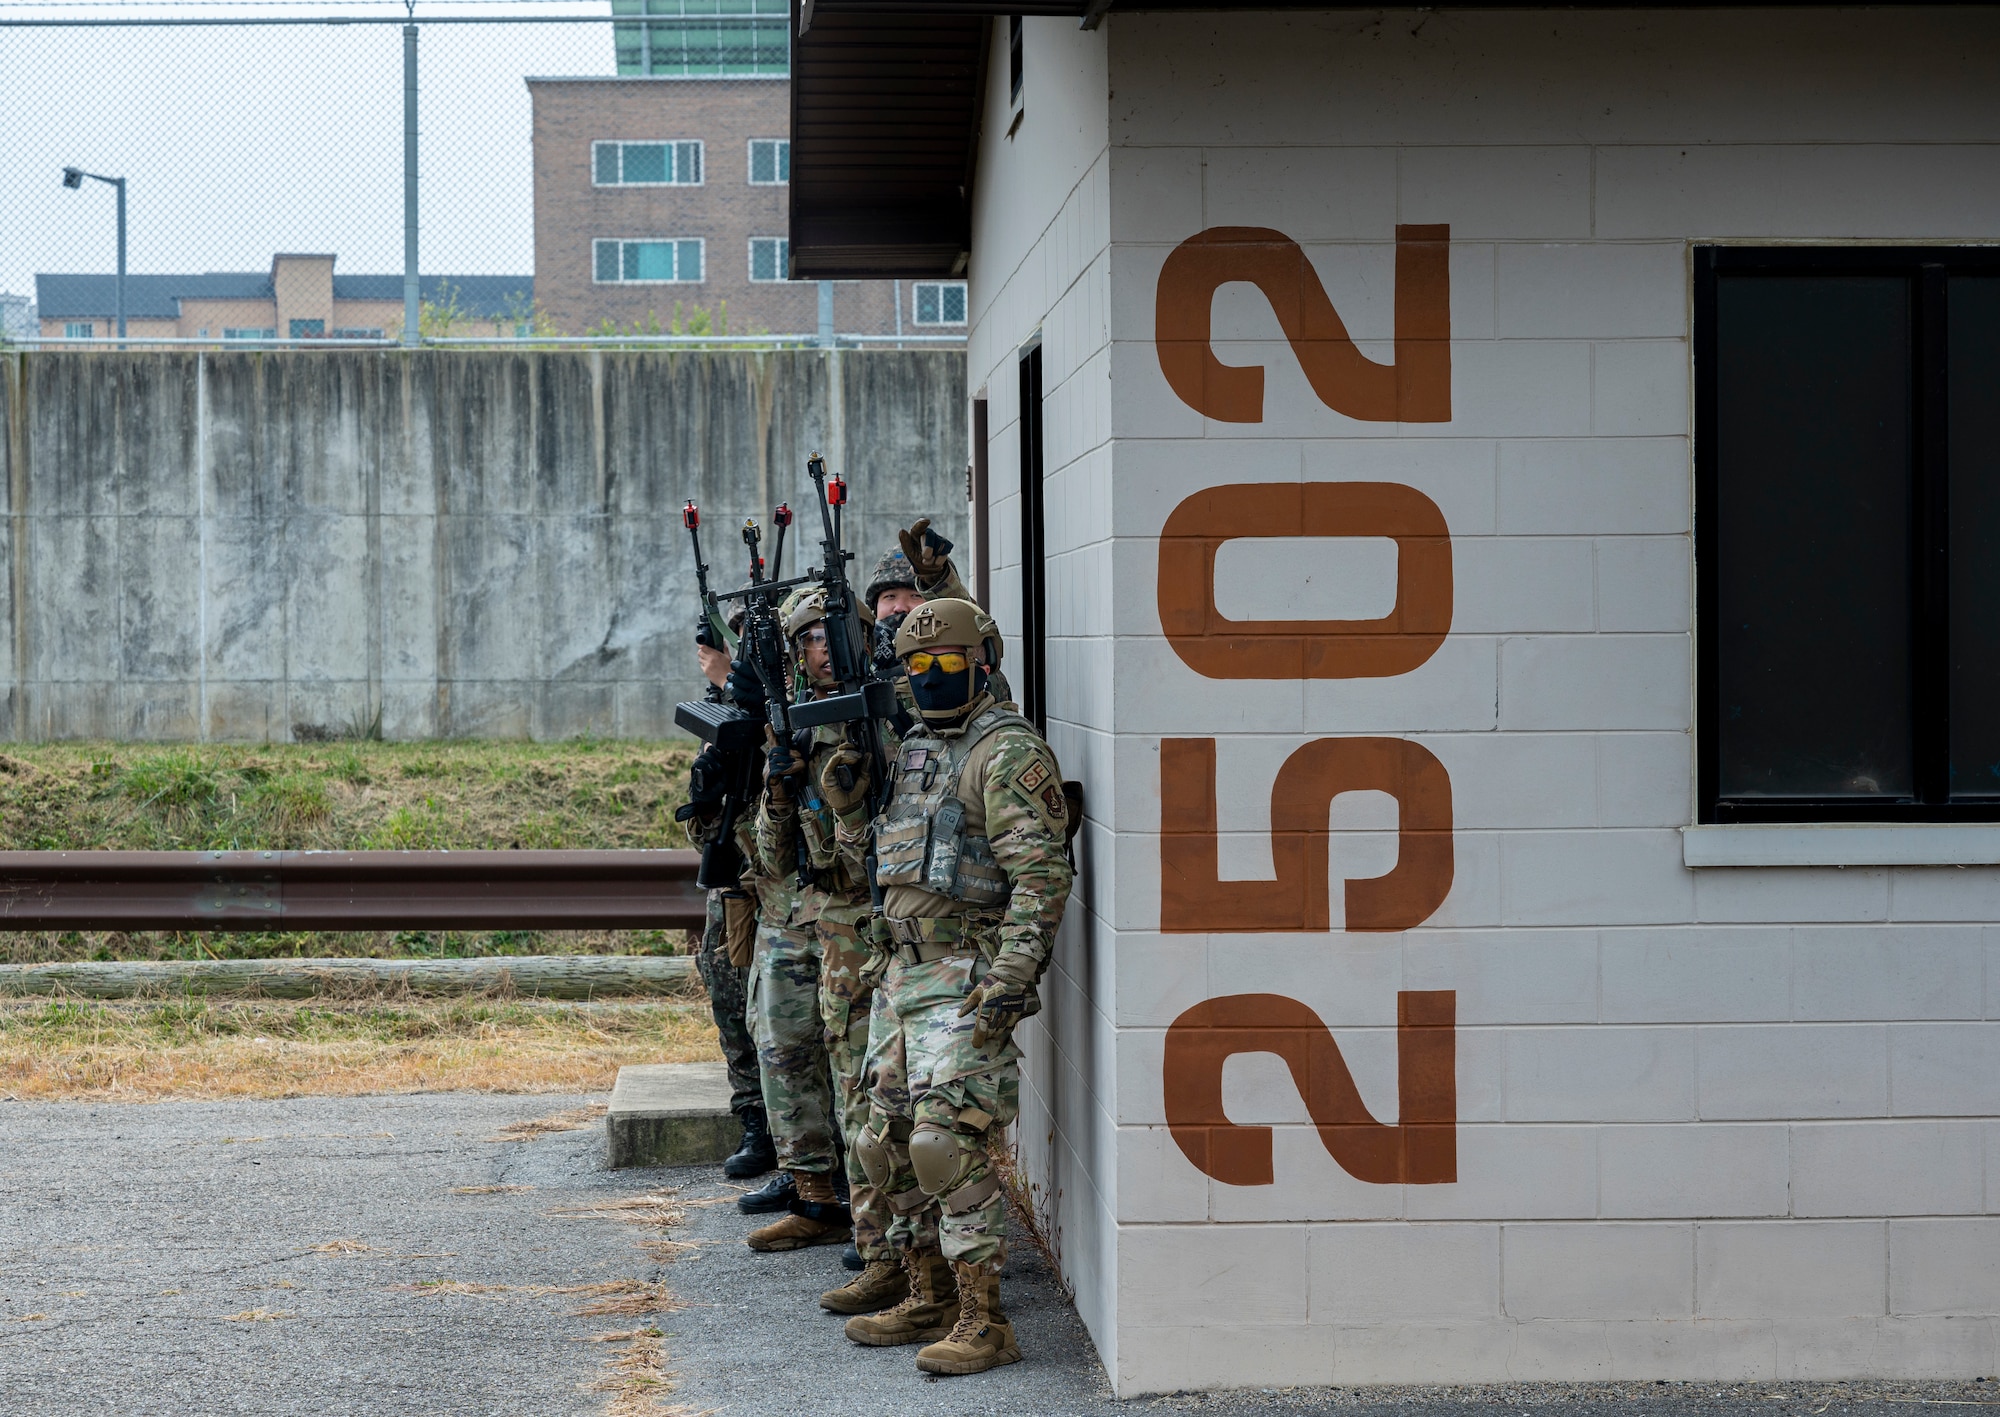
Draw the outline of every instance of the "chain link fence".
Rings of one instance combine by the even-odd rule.
[[[965,287],[953,282],[797,282],[786,279],[789,157],[786,0],[485,0],[480,5],[127,3],[0,6],[0,66],[9,102],[0,167],[0,342],[62,348],[121,337],[131,344],[463,343],[799,345],[962,342]],[[415,49],[415,201],[406,188],[406,64]],[[416,223],[415,300],[409,300],[406,224]]]

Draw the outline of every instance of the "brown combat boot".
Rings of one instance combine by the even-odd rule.
[[[873,1259],[845,1285],[823,1294],[818,1302],[823,1309],[838,1314],[872,1314],[902,1301],[910,1291],[908,1275],[895,1259],[884,1256]]]
[[[961,1305],[957,1324],[947,1337],[920,1350],[915,1362],[922,1371],[949,1375],[968,1374],[1019,1361],[1021,1356],[1012,1327],[999,1306],[999,1278],[976,1265],[954,1264]]]
[[[811,1172],[790,1172],[796,1186],[796,1197],[790,1204],[789,1213],[773,1223],[752,1231],[746,1238],[746,1244],[754,1250],[767,1252],[789,1250],[824,1244],[845,1244],[851,1236],[851,1219],[849,1211],[837,1201],[829,1173]]]
[[[937,1251],[905,1252],[902,1256],[909,1291],[902,1301],[884,1312],[850,1318],[845,1327],[846,1336],[856,1343],[869,1346],[891,1346],[932,1342],[946,1335],[958,1301],[950,1263]]]

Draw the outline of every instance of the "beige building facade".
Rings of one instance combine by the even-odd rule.
[[[1991,246],[2000,236],[2000,24],[1986,8],[1166,12],[1116,2],[1094,30],[1057,15],[986,26],[969,229],[973,414],[996,611],[1068,775],[1087,788],[1078,877],[1039,1018],[1023,1029],[1021,1174],[1119,1394],[1301,1384],[1974,1377],[2000,1368],[2000,826],[1983,744],[2000,716],[1986,686],[2000,323]],[[796,58],[863,47],[857,4],[814,19]]]

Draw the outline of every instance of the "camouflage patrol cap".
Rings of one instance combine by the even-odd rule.
[[[999,666],[1003,649],[1001,633],[992,617],[970,600],[947,598],[927,601],[909,614],[896,636],[895,650],[899,659],[916,651],[949,645],[983,649],[989,670]]]
[[[909,559],[899,545],[893,547],[879,558],[861,597],[864,613],[872,617],[876,600],[885,591],[895,588],[917,589],[917,577]]]
[[[822,587],[808,586],[796,589],[787,596],[780,606],[780,615],[788,638],[794,638],[803,630],[824,619],[826,594]]]

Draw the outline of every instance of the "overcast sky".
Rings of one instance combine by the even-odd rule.
[[[274,251],[334,252],[344,274],[402,271],[402,44],[400,27],[392,24],[337,27],[0,28],[0,131],[0,292],[33,295],[34,273],[115,270],[114,194],[100,183],[69,192],[59,181],[64,165],[128,179],[129,270],[136,273],[267,269]],[[610,24],[432,25],[420,36],[421,266],[426,274],[527,274],[532,272],[530,110],[524,75],[613,73]],[[236,4],[193,0],[180,4],[0,5],[0,20],[49,17],[203,17],[292,14],[402,16],[402,3]],[[420,3],[416,22],[429,15],[604,14],[604,0],[488,0],[480,5]]]

